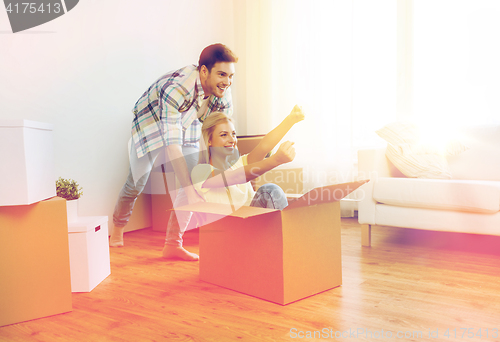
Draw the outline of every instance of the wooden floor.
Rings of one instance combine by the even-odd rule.
[[[310,340],[372,341],[383,340],[414,341],[500,341],[500,238],[496,237],[422,231],[398,228],[376,227],[372,228],[372,247],[360,247],[360,228],[355,219],[342,219],[343,286],[319,294],[285,306],[282,306],[199,281],[197,263],[167,261],[160,258],[164,234],[147,229],[125,234],[126,247],[111,250],[111,275],[91,292],[73,294],[73,312],[12,325],[0,328],[0,341],[269,341]],[[198,251],[197,234],[195,230],[186,234],[186,247],[193,251]]]

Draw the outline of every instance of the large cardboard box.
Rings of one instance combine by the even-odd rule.
[[[151,194],[151,209],[153,230],[165,232],[171,211],[167,209],[173,208],[173,202],[171,197],[175,198],[177,192],[175,191],[168,195],[169,190],[166,184],[175,182],[175,174],[172,172],[162,172],[161,168],[156,168],[151,172],[146,191]]]
[[[199,203],[176,209],[193,211],[204,216],[209,223],[200,228],[199,242],[200,246],[200,279],[207,282],[283,305],[287,304],[342,285],[340,214],[339,201],[365,182],[361,181],[316,188],[291,203],[283,211],[250,207],[242,207],[233,212],[229,205],[209,203]]]
[[[53,136],[53,125],[49,124],[26,120],[0,120],[0,158],[2,165],[0,169],[0,206],[27,205],[56,196]]]
[[[6,206],[0,207],[0,326],[16,323],[71,311],[72,305],[69,254],[65,199],[55,197],[54,198],[30,205],[22,206]]]
[[[178,190],[174,189],[173,191],[165,184],[172,184],[177,183],[177,188],[180,188],[180,185],[176,179],[174,172],[162,172],[160,168],[156,168],[151,173],[148,183],[148,187],[147,191],[151,194],[151,208],[153,231],[166,232],[167,227],[170,217],[173,204],[178,193]],[[197,223],[195,220],[191,220],[189,224],[186,228],[186,231],[197,228]]]
[[[81,216],[68,223],[71,277],[71,288],[72,292],[90,292],[110,274],[110,258],[108,240],[108,216],[92,216],[84,217]]]

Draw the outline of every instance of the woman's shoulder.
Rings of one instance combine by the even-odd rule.
[[[238,159],[233,166],[233,168],[236,167],[240,167],[248,164],[247,160],[248,154],[244,154],[246,155],[241,155]]]
[[[213,167],[209,164],[197,164],[193,169],[191,173],[191,177],[194,183],[206,180],[210,175],[213,169]]]

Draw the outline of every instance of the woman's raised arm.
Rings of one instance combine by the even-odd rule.
[[[290,162],[295,158],[295,150],[292,142],[287,141],[281,144],[277,152],[267,159],[263,159],[254,163],[249,163],[235,170],[226,170],[224,173],[225,181],[220,173],[216,174],[212,177],[207,179],[202,186],[204,188],[218,188],[232,185],[245,183],[282,164]]]
[[[259,161],[263,160],[268,153],[278,144],[285,135],[292,127],[295,124],[305,119],[305,117],[301,107],[297,105],[295,105],[290,114],[275,128],[270,132],[264,136],[264,137],[254,149],[249,153],[248,157],[248,164],[252,164]]]

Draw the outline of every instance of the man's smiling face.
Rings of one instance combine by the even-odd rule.
[[[200,79],[206,96],[211,95],[221,98],[223,97],[227,89],[231,86],[233,78],[235,72],[235,68],[234,63],[230,62],[219,62],[214,64],[214,65],[210,71],[203,65],[200,71]]]

